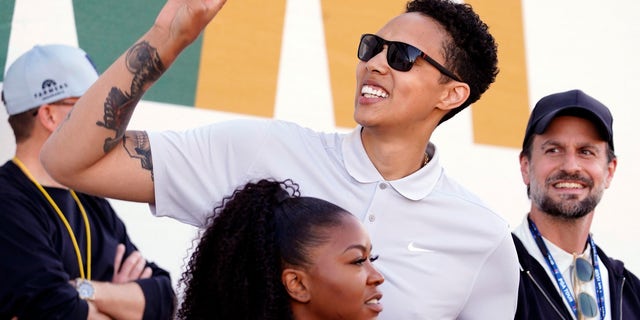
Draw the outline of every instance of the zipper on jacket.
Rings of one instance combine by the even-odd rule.
[[[540,291],[549,303],[560,317],[562,320],[566,320],[566,318],[562,316],[562,314],[558,309],[546,292],[538,283],[534,278],[528,269],[526,272],[529,277]]]
[[[620,292],[619,307],[619,315],[620,315],[619,319],[622,320],[623,318],[623,294],[624,286],[626,281],[626,277],[623,276],[620,288]]]

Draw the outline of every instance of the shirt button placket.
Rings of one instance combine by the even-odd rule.
[[[374,213],[370,212],[369,212],[368,216],[368,220],[370,223],[374,223],[376,219],[376,215]],[[381,190],[385,190],[388,188],[388,184],[385,182],[381,182],[378,184],[378,188]]]

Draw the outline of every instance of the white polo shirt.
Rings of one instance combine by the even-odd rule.
[[[519,277],[517,257],[507,223],[468,191],[445,175],[436,149],[429,164],[411,175],[398,180],[386,181],[376,169],[367,156],[362,144],[359,127],[347,134],[316,132],[292,123],[274,120],[235,120],[179,132],[149,132],[153,160],[156,204],[151,208],[157,216],[169,216],[189,224],[203,226],[207,217],[223,198],[245,183],[265,178],[291,179],[300,185],[302,195],[320,198],[335,203],[360,218],[370,235],[375,254],[381,255],[375,265],[386,278],[382,286],[384,311],[380,314],[380,319],[513,319],[516,308]]]

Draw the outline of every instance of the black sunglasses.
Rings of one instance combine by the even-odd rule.
[[[426,61],[437,69],[443,74],[456,81],[462,82],[459,78],[450,71],[416,47],[402,42],[392,41],[388,41],[374,34],[362,34],[358,50],[358,58],[363,61],[366,62],[381,52],[386,44],[387,48],[387,61],[390,67],[398,71],[406,72],[410,70],[418,57],[422,57]]]

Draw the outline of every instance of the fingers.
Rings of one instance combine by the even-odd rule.
[[[124,244],[119,244],[117,245],[116,250],[114,262],[114,274],[113,276],[115,277],[117,273],[121,266],[122,260],[125,252],[125,248]]]
[[[114,268],[114,275],[112,281],[114,283],[124,283],[132,281],[143,278],[147,278],[151,276],[151,269],[146,266],[146,261],[142,255],[138,251],[134,251],[127,257],[122,264],[119,269]]]
[[[138,251],[135,251],[126,258],[121,268],[120,273],[125,275],[130,279],[138,279],[143,270],[146,264],[146,262],[142,256]]]
[[[146,267],[140,276],[140,279],[143,279],[150,278],[152,274],[152,269],[150,267]]]

